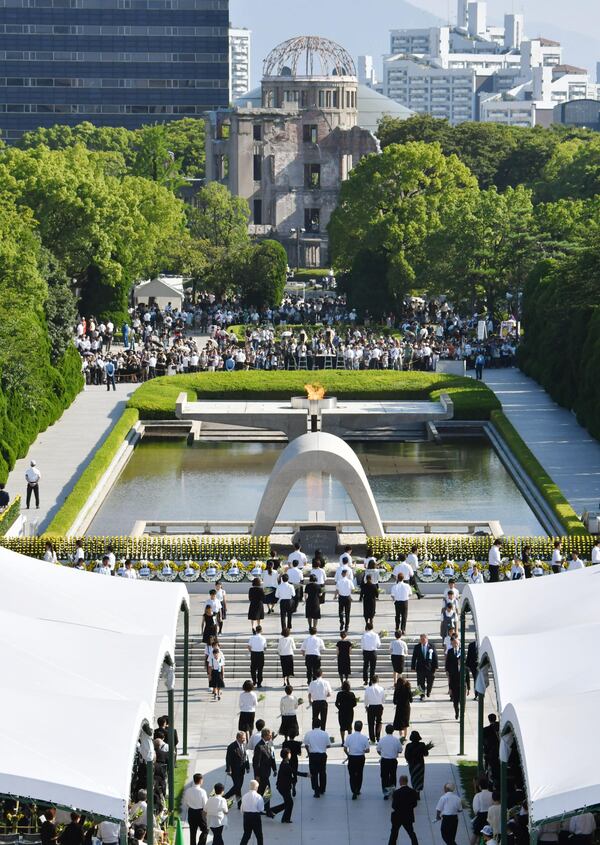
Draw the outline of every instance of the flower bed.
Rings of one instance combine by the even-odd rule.
[[[417,545],[419,559],[427,557],[438,562],[446,560],[465,562],[469,560],[485,561],[487,566],[488,553],[494,538],[489,536],[479,537],[467,535],[459,537],[435,537],[427,535],[397,538],[371,537],[367,540],[368,553],[379,559],[397,561],[400,554],[408,554],[413,545]],[[560,538],[548,537],[503,537],[502,555],[508,558],[520,557],[524,545],[531,546],[531,558],[545,560],[551,558],[555,539],[561,539],[564,557],[575,551],[584,560],[590,558],[592,546],[595,538],[590,535],[571,535]]]
[[[18,494],[9,504],[5,509],[0,512],[0,536],[4,536],[11,527],[19,516],[21,507],[21,498]]]

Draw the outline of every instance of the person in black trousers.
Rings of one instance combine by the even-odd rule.
[[[261,732],[261,738],[255,748],[253,758],[253,768],[255,776],[259,783],[258,792],[264,798],[265,793],[270,786],[270,773],[277,774],[277,768],[269,744],[272,738],[271,732],[268,728],[264,728]],[[266,799],[264,805],[265,814],[269,817],[274,816],[270,809],[270,800]]]
[[[277,775],[276,787],[283,799],[282,803],[271,808],[271,813],[276,814],[283,811],[281,823],[291,823],[294,803],[293,798],[293,793],[296,782],[296,777],[291,760],[291,750],[284,747],[281,751],[281,761]]]
[[[451,646],[446,654],[445,665],[445,669],[447,673],[451,700],[454,706],[455,718],[459,720],[459,712],[461,691],[460,679],[461,669],[460,665],[461,653],[457,638],[455,635],[451,639]]]
[[[246,756],[245,743],[246,735],[242,732],[236,733],[236,740],[228,745],[226,752],[225,767],[226,773],[229,774],[233,782],[231,787],[227,793],[225,793],[224,798],[229,799],[235,795],[238,803],[238,808],[241,801],[243,785],[245,773],[249,771],[249,763]]]
[[[423,701],[425,696],[430,697],[436,671],[438,667],[438,661],[436,649],[429,641],[427,635],[421,633],[419,642],[414,646],[412,655],[411,666],[412,670],[417,672],[417,683],[421,691],[419,700]]]
[[[401,775],[399,779],[399,788],[393,792],[392,799],[391,830],[388,845],[396,845],[397,840],[400,829],[404,827],[410,839],[412,845],[418,845],[418,840],[414,830],[414,810],[417,805],[419,799],[418,794],[415,790],[408,786],[408,779],[406,775]]]
[[[478,695],[476,688],[476,683],[478,672],[478,648],[476,640],[472,640],[467,647],[467,652],[465,664],[467,670],[466,675],[466,683],[467,693],[470,692],[469,675],[469,671],[473,678],[474,697],[477,701]]]

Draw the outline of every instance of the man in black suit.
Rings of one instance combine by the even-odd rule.
[[[468,671],[466,675],[466,683],[467,693],[470,692],[469,676],[468,672],[470,672],[473,678],[474,697],[477,701],[478,694],[475,686],[478,672],[478,649],[477,642],[474,640],[468,644],[465,664]]]
[[[499,759],[499,725],[496,714],[488,714],[489,724],[483,730],[483,740],[484,762],[486,769],[491,771],[493,781],[497,784],[500,770]]]
[[[451,645],[447,652],[445,662],[445,668],[448,678],[450,696],[454,706],[455,718],[459,718],[460,693],[461,655],[460,647],[456,635],[451,636]]]
[[[412,670],[416,671],[417,679],[417,683],[421,691],[420,700],[424,701],[425,695],[429,698],[432,690],[435,674],[438,667],[438,662],[437,653],[435,647],[430,643],[426,634],[421,634],[419,643],[414,646],[412,655],[411,666]]]
[[[258,794],[264,797],[265,793],[270,785],[270,773],[277,774],[277,768],[269,744],[272,738],[271,732],[268,728],[264,728],[261,732],[261,738],[255,748],[253,758],[253,768],[255,776],[259,783]],[[270,801],[266,799],[264,807],[265,814],[270,817],[274,817],[270,809]]]
[[[293,797],[293,792],[296,782],[296,778],[291,760],[291,753],[289,748],[283,748],[281,751],[281,761],[277,775],[276,786],[278,791],[282,797],[283,802],[277,806],[271,807],[271,813],[276,814],[283,810],[282,823],[291,823],[291,818],[294,804]]]
[[[404,827],[409,836],[412,845],[418,845],[418,841],[413,828],[414,822],[414,809],[417,805],[419,799],[418,794],[415,790],[408,786],[408,780],[407,776],[403,775],[399,777],[399,788],[393,792],[392,800],[391,829],[388,845],[396,845],[397,840],[400,829]]]
[[[246,756],[245,741],[245,733],[239,731],[236,735],[236,740],[227,746],[225,765],[226,772],[232,779],[233,783],[231,789],[224,795],[224,799],[228,799],[235,795],[238,803],[238,809],[241,801],[244,778],[246,772],[249,771],[249,763]]]

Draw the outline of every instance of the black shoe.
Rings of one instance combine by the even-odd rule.
[[[275,813],[271,811],[268,811],[266,814],[267,817],[272,819],[275,818]]]
[[[290,819],[291,820],[282,819],[281,822],[284,823],[288,824],[292,824],[292,820]]]
[[[316,798],[320,798],[320,793],[317,791],[314,792],[314,797]]]
[[[358,796],[358,794],[357,793],[353,793],[352,796],[352,800],[357,800]]]

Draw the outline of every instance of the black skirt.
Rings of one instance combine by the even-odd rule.
[[[404,655],[399,655],[391,654],[391,660],[393,669],[395,673],[402,674],[404,671]]]
[[[294,676],[294,660],[293,655],[280,655],[282,677],[287,677]]]
[[[239,715],[238,726],[238,730],[250,733],[254,730],[255,717],[255,712],[246,712],[242,711]]]
[[[281,716],[281,723],[279,728],[279,732],[282,736],[294,738],[300,733],[296,714],[292,715],[285,715]]]
[[[217,688],[219,689],[224,688],[225,685],[221,671],[213,668],[211,672],[211,679],[210,684],[213,689]]]

